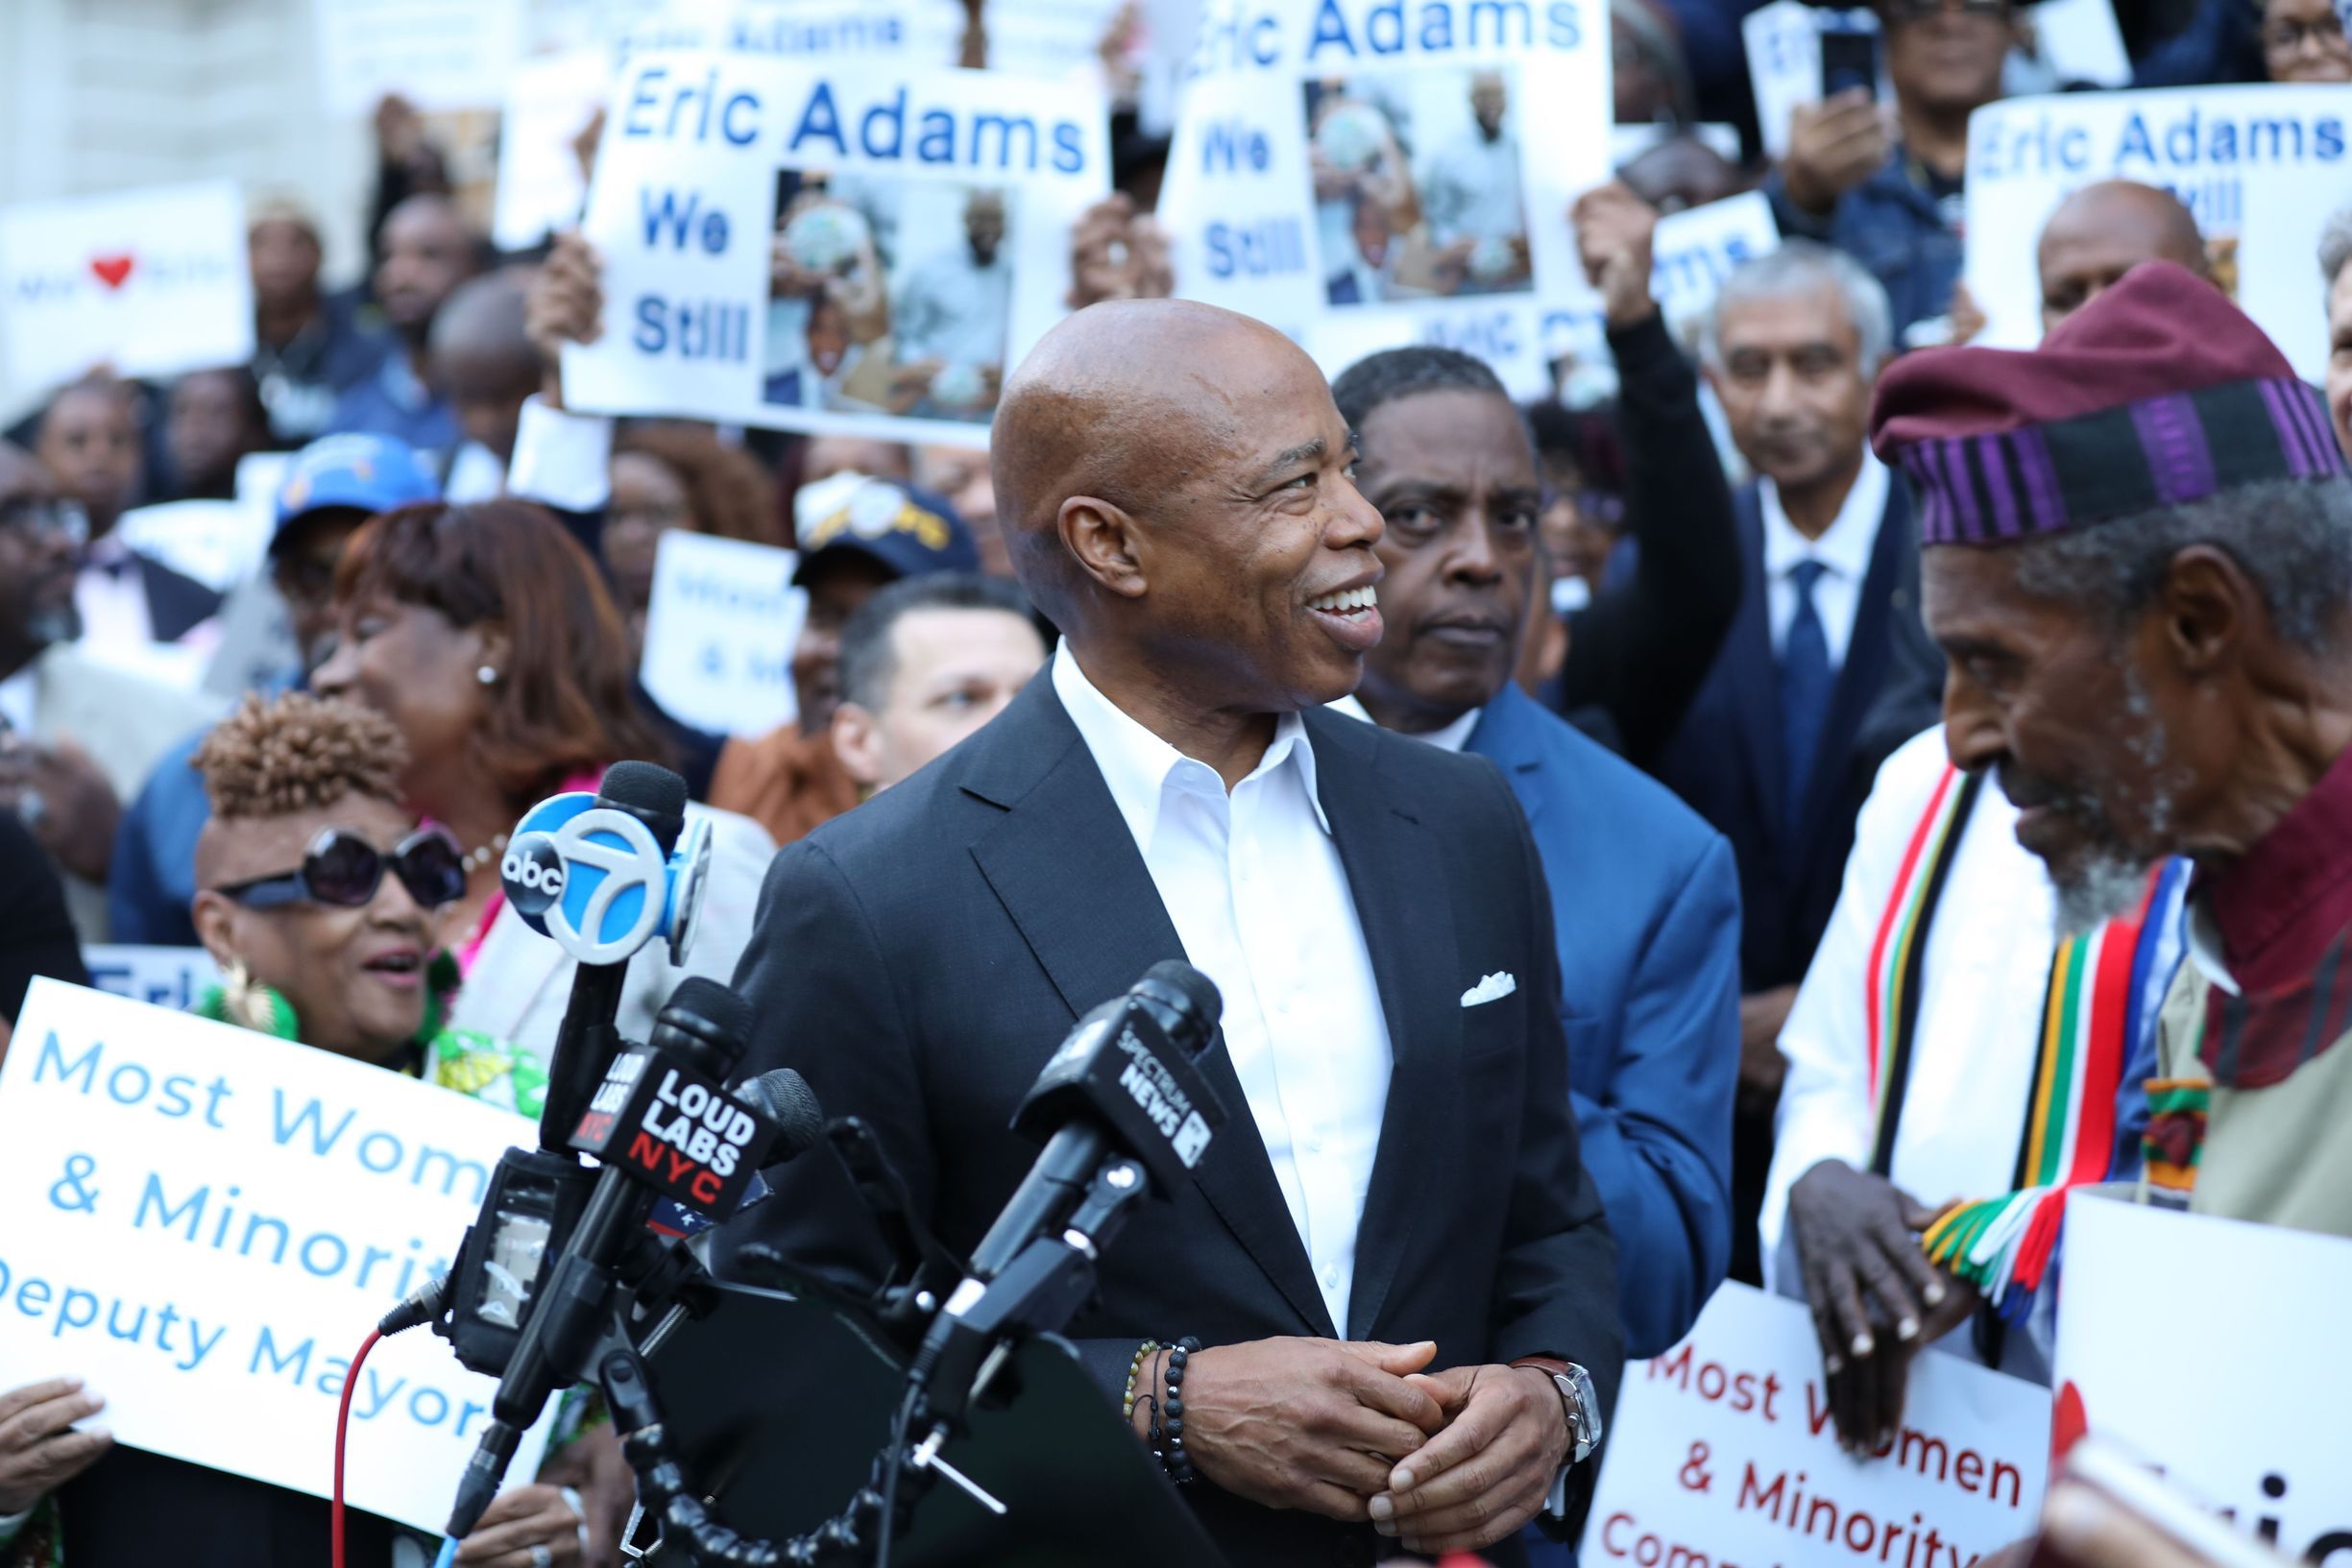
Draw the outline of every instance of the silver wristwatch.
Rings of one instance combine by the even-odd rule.
[[[1588,1373],[1579,1364],[1568,1363],[1564,1371],[1552,1371],[1551,1376],[1561,1394],[1571,1437],[1568,1463],[1582,1462],[1596,1450],[1601,1440],[1603,1426],[1597,1395]]]
[[[1549,1375],[1562,1399],[1570,1444],[1564,1467],[1571,1466],[1588,1458],[1599,1446],[1604,1430],[1597,1394],[1587,1369],[1575,1363],[1542,1357],[1527,1357],[1515,1362],[1514,1365],[1531,1367]]]

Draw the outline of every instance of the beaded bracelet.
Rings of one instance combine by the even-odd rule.
[[[1165,1376],[1167,1394],[1165,1405],[1167,1448],[1160,1456],[1167,1474],[1174,1484],[1186,1485],[1197,1480],[1197,1473],[1183,1440],[1183,1407],[1181,1387],[1190,1354],[1202,1348],[1198,1338],[1185,1337],[1171,1347]]]
[[[1145,1339],[1134,1354],[1126,1381],[1122,1408],[1123,1418],[1130,1420],[1137,1401],[1137,1387],[1146,1360],[1161,1347],[1156,1340]]]

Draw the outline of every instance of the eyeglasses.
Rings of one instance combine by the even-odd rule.
[[[2334,14],[2307,21],[2282,20],[2263,26],[2260,35],[2261,45],[2267,56],[2290,57],[2300,54],[2315,41],[2323,51],[2340,51],[2346,45],[2346,36],[2342,20]]]
[[[454,902],[465,893],[466,871],[459,848],[444,830],[429,827],[409,834],[388,856],[356,833],[343,829],[326,829],[312,841],[299,869],[220,887],[214,890],[251,909],[263,910],[307,902],[341,907],[362,908],[374,900],[388,865],[419,905],[429,909]]]
[[[0,530],[27,536],[47,535],[60,538],[77,548],[87,543],[89,532],[87,512],[79,503],[65,500],[21,498],[0,504]]]

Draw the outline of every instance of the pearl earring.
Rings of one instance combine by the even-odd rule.
[[[493,685],[497,682],[498,673],[496,668],[487,664],[478,667],[476,672],[477,680],[480,684],[487,687]]]

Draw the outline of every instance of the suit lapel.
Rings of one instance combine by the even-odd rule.
[[[1503,772],[1532,828],[1543,811],[1550,793],[1540,786],[1542,755],[1535,723],[1535,703],[1514,684],[1507,684],[1483,712],[1464,749],[1492,760]]]
[[[1425,1173],[1436,1153],[1431,1129],[1458,1124],[1449,1107],[1459,1089],[1460,1005],[1454,983],[1461,973],[1444,865],[1433,837],[1410,807],[1393,800],[1377,768],[1377,735],[1353,721],[1316,712],[1304,716],[1316,751],[1319,792],[1349,885],[1378,987],[1393,1051],[1392,1075],[1375,1162],[1359,1227],[1346,1331],[1350,1338],[1368,1338],[1426,1209]]]
[[[971,848],[976,863],[1072,1014],[1072,1020],[1131,986],[1154,963],[1185,952],[1128,829],[1087,748],[1052,689],[1049,666],[982,735],[964,790],[1007,811],[1003,821]],[[1221,1033],[1198,1063],[1226,1109],[1226,1122],[1210,1156],[1193,1172],[1196,1184],[1252,1258],[1315,1334],[1337,1336]]]

